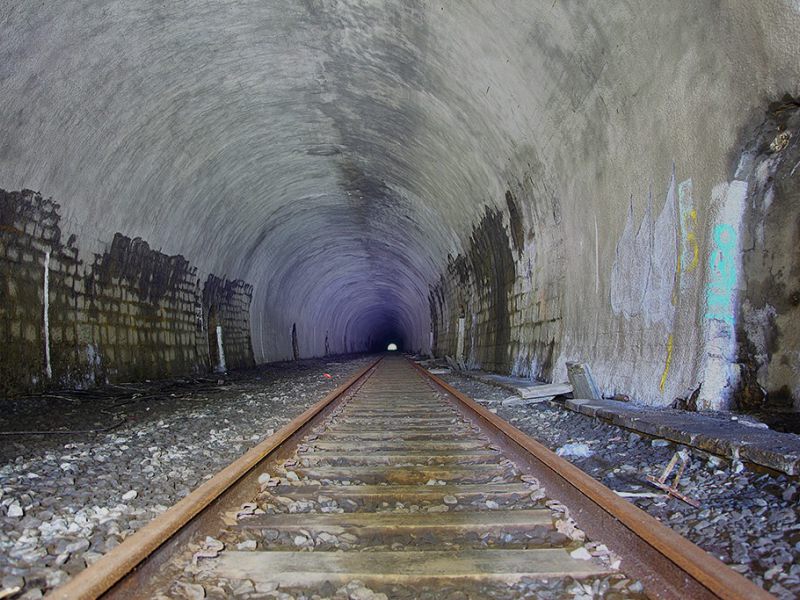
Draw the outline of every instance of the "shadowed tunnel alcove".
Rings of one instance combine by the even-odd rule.
[[[0,186],[3,190],[3,302],[20,309],[7,313],[8,350],[0,359],[8,391],[203,370],[218,363],[217,340],[230,367],[290,358],[385,349],[393,341],[405,350],[458,358],[467,365],[549,380],[564,380],[566,361],[589,361],[603,390],[660,406],[693,395],[699,407],[725,407],[734,402],[745,380],[800,400],[796,344],[780,354],[786,364],[766,375],[770,344],[752,330],[774,327],[784,301],[749,309],[749,354],[743,352],[737,283],[718,285],[716,228],[724,224],[737,232],[753,219],[746,200],[768,175],[784,177],[777,194],[796,194],[796,121],[787,117],[798,95],[800,10],[792,0],[594,4],[574,1],[250,0],[229,3],[67,0],[49,5],[23,0],[0,8]],[[781,150],[753,146],[756,128],[768,143],[782,126],[790,134]],[[725,262],[738,270],[741,244]],[[770,110],[776,100],[788,107],[777,119]],[[776,202],[796,219],[796,204]],[[707,311],[709,299],[727,312]]]

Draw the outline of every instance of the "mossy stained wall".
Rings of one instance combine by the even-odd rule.
[[[213,276],[201,287],[196,270],[182,256],[169,256],[150,248],[146,242],[116,234],[104,253],[95,254],[89,263],[80,258],[75,236],[66,237],[61,230],[59,205],[30,190],[10,193],[0,189],[0,330],[4,339],[0,345],[0,393],[13,394],[53,387],[72,386],[85,387],[96,383],[165,377],[204,372],[212,365],[205,307],[213,305],[221,316],[229,368],[253,365],[249,323],[250,287],[242,281],[230,281]],[[45,266],[48,280],[45,287]]]

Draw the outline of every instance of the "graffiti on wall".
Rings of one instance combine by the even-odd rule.
[[[734,321],[735,299],[738,274],[737,260],[738,256],[739,238],[736,228],[730,223],[720,223],[715,226],[712,235],[713,245],[709,261],[709,277],[706,292],[706,309],[705,318],[720,320],[733,327]]]
[[[627,318],[641,317],[648,327],[658,324],[663,325],[667,331],[664,366],[658,384],[660,392],[664,391],[672,363],[676,342],[673,330],[676,309],[680,300],[680,293],[695,285],[700,257],[698,238],[698,219],[693,197],[693,186],[691,178],[677,184],[674,165],[663,206],[657,218],[653,220],[652,193],[648,198],[648,204],[641,223],[635,233],[632,203],[629,209],[625,227],[618,243],[614,265],[612,269],[611,304],[614,312]]]
[[[615,261],[612,268],[611,289],[611,304],[614,312],[630,318],[642,315],[648,326],[658,322],[671,327],[675,309],[672,296],[678,262],[677,249],[677,217],[675,175],[673,170],[663,207],[658,217],[653,221],[653,196],[649,194],[647,207],[641,223],[635,234],[632,202],[629,209],[625,227],[617,245]]]
[[[680,299],[678,294],[687,290],[694,284],[695,277],[694,273],[699,263],[699,246],[697,236],[697,213],[693,199],[693,186],[690,178],[677,185],[680,241],[675,276],[679,283],[674,289],[672,299],[673,306],[677,307]],[[674,344],[674,332],[669,333],[666,344],[666,358],[659,384],[659,391],[663,393],[665,388],[672,363]],[[674,171],[670,190],[673,191],[674,180]]]
[[[667,350],[664,369],[662,373],[659,385],[659,391],[663,393],[671,367],[673,350],[674,342],[673,334],[670,333],[667,340],[666,350]]]
[[[638,231],[634,231],[634,225],[633,202],[631,198],[625,226],[617,245],[615,261],[612,267],[611,280],[611,305],[614,312],[628,318],[636,317],[640,312],[644,296],[644,283],[650,268],[649,249],[651,203],[648,202],[646,213]],[[629,286],[625,283],[626,277],[630,277],[634,284]]]
[[[738,377],[735,361],[735,326],[739,280],[742,266],[740,230],[748,187],[746,182],[737,180],[716,186],[713,191],[709,209],[712,225],[705,273],[700,269],[701,257],[698,214],[695,204],[692,179],[687,179],[677,184],[674,167],[663,207],[657,218],[653,218],[653,201],[651,193],[641,222],[636,229],[632,202],[629,208],[625,225],[618,242],[611,277],[611,304],[613,312],[628,319],[638,317],[649,327],[658,324],[664,326],[666,336],[664,366],[657,384],[661,393],[665,390],[674,357],[680,347],[674,329],[675,315],[683,294],[698,289],[703,275],[705,280],[702,312],[705,355],[699,379],[704,382],[697,407],[724,404]]]
[[[716,191],[719,213],[713,229],[711,249],[708,261],[708,276],[705,294],[705,319],[717,321],[725,324],[730,328],[734,326],[737,288],[741,270],[741,243],[739,232],[747,191],[747,183],[742,181],[734,181]]]
[[[675,171],[674,165],[662,211],[653,225],[653,237],[650,255],[651,266],[646,284],[643,312],[644,319],[647,326],[659,323],[671,327],[675,312],[675,305],[673,297],[678,262],[677,249],[677,239],[678,223],[677,216]]]
[[[739,233],[744,211],[748,186],[746,182],[736,180],[713,188],[711,206],[717,210],[708,259],[703,333],[705,352],[700,380],[704,382],[698,400],[698,408],[702,409],[727,405],[739,380],[738,366],[736,362],[735,314],[741,267],[741,241]]]

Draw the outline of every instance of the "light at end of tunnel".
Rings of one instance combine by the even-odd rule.
[[[390,343],[387,347],[387,351],[397,351],[398,349],[398,348],[397,344],[393,343]]]

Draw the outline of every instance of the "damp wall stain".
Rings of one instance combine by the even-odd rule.
[[[184,280],[196,274],[196,270],[190,268],[189,262],[181,256],[169,256],[151,249],[145,241],[139,238],[132,238],[116,233],[107,252],[102,255],[98,255],[87,283],[90,287],[94,285],[108,286],[118,283],[124,286],[141,301],[155,307],[165,296],[181,286]]]
[[[434,355],[457,358],[459,347],[459,331],[463,331],[463,358],[465,366],[521,376],[545,379],[551,378],[560,349],[563,270],[557,262],[563,259],[563,241],[558,221],[558,201],[543,191],[532,177],[527,177],[505,193],[505,210],[489,205],[475,225],[462,253],[448,258],[447,270],[429,292]]]
[[[207,320],[210,305],[219,314],[227,345],[229,367],[253,365],[248,312],[253,288],[241,281],[230,281],[211,275],[201,288],[196,269],[181,256],[170,256],[150,248],[145,241],[116,233],[105,251],[95,255],[88,265],[79,255],[74,234],[63,241],[59,205],[33,191],[8,192],[0,189],[0,329],[5,340],[0,346],[0,393],[11,395],[59,387],[85,387],[100,383],[182,375],[207,371],[211,364]]]
[[[215,325],[221,326],[223,334],[222,346],[226,365],[231,368],[253,367],[255,363],[251,337],[250,314],[250,307],[254,287],[241,280],[229,280],[209,274],[203,287],[201,308],[207,316],[213,313],[215,317]],[[219,363],[218,351],[214,344],[217,340],[210,340],[209,345],[212,366]],[[210,319],[208,329],[211,333]]]
[[[507,206],[509,214],[509,225],[511,236],[515,251],[521,254],[524,247],[524,237],[522,216],[516,200],[512,192],[507,189],[505,196]]]
[[[456,258],[451,264],[452,271],[463,281],[464,272],[468,270],[473,288],[473,297],[478,305],[471,309],[482,314],[477,323],[477,343],[480,349],[472,349],[478,361],[494,371],[508,368],[511,331],[509,299],[516,275],[515,264],[501,214],[498,210],[487,209],[482,219],[471,235],[467,254]]]
[[[771,105],[763,121],[749,135],[751,140],[745,151],[746,160],[740,176],[747,176],[750,184],[746,200],[742,234],[742,280],[739,303],[736,308],[736,358],[741,374],[741,381],[735,397],[737,405],[742,409],[777,408],[800,410],[800,278],[800,98],[785,97]]]

